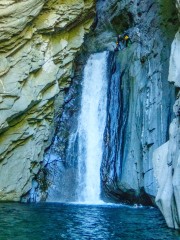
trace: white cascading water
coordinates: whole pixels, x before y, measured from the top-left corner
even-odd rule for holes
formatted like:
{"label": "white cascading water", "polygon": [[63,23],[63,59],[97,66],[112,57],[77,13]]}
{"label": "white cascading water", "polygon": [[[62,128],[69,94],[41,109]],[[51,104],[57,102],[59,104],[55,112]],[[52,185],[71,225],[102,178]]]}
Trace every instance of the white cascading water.
{"label": "white cascading water", "polygon": [[100,203],[100,169],[102,157],[103,149],[103,137],[106,121],[107,93],[107,52],[104,52],[91,55],[87,62],[84,70],[84,74],[81,105],[81,110],[78,121],[78,183],[77,194],[78,202],[91,203]]}

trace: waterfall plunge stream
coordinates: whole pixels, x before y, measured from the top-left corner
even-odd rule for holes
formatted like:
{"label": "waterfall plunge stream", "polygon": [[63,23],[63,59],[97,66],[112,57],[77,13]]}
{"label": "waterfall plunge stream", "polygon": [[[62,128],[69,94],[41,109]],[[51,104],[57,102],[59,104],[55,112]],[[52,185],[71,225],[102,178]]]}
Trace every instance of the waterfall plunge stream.
{"label": "waterfall plunge stream", "polygon": [[[107,113],[107,89],[108,85],[107,72],[107,65],[108,53],[104,52],[91,55],[88,60],[84,69],[82,85],[82,91],[79,115],[71,119],[67,119],[69,108],[62,117],[61,126],[59,130],[59,135],[56,136],[52,145],[48,150],[45,156],[45,160],[47,164],[48,178],[48,182],[52,184],[48,189],[48,193],[47,202],[71,202],[97,204],[102,202],[100,199],[101,190],[100,175],[100,168],[104,149],[103,138],[106,123]],[[64,134],[68,132],[70,133],[68,143],[68,147],[65,145],[66,141],[63,142]],[[67,125],[63,122],[65,118],[67,121]],[[68,126],[72,126],[72,128],[68,128]]]}
{"label": "waterfall plunge stream", "polygon": [[107,52],[104,52],[91,55],[86,64],[84,71],[84,75],[82,93],[81,106],[81,110],[78,121],[78,128],[77,132],[78,136],[78,171],[77,202],[96,203],[100,202],[100,169],[102,157],[103,149],[103,137],[106,121],[107,92]]}

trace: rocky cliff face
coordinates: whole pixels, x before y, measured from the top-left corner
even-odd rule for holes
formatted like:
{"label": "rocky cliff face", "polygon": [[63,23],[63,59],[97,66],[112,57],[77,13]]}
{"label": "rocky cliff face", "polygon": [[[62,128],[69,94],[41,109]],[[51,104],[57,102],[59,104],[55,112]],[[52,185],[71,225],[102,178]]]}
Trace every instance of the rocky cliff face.
{"label": "rocky cliff face", "polygon": [[[168,80],[174,84],[176,88],[176,101],[173,108],[175,115],[175,117],[170,125],[169,132],[169,140],[157,149],[154,153],[153,159],[153,163],[155,174],[156,182],[157,180],[158,189],[156,197],[156,202],[158,206],[163,214],[169,227],[176,228],[180,227],[180,173],[180,90],[179,92],[180,86],[180,32],[178,31],[172,44],[171,49],[171,53],[169,71],[169,76]],[[180,13],[180,2],[177,0],[177,7]]]}
{"label": "rocky cliff face", "polygon": [[[168,139],[168,127],[173,116],[172,109],[175,94],[173,85],[168,83],[168,72],[171,42],[178,27],[177,13],[175,6],[171,1],[164,2],[150,1],[145,2],[139,1],[134,2],[128,1],[124,1],[120,4],[115,1],[108,2],[104,1],[99,1],[98,7],[99,17],[96,30],[101,36],[96,35],[95,42],[99,49],[103,49],[104,46],[111,50],[113,43],[113,37],[126,30],[131,37],[132,43],[130,47],[115,54],[114,59],[111,65],[112,73],[110,82],[108,118],[105,136],[107,144],[102,165],[102,179],[105,192],[113,198],[146,203],[149,202],[147,195],[153,200],[156,195],[157,189],[157,185],[154,177],[152,161],[153,151]],[[105,26],[105,19],[109,19]]]}
{"label": "rocky cliff face", "polygon": [[54,130],[54,110],[56,107],[55,99],[60,109],[64,101],[64,94],[65,90],[70,84],[73,73],[73,63],[76,52],[79,51],[84,40],[84,36],[89,30],[94,17],[94,0],[89,0],[85,1],[81,0],[66,1],[60,0],[51,0],[47,1],[43,0],[17,1],[1,1],[0,6],[0,42],[1,46],[0,55],[0,107],[1,111],[0,124],[0,200],[8,200],[19,201],[21,197],[37,186],[34,180],[40,171],[43,158],[44,150],[50,143],[52,139]]}
{"label": "rocky cliff face", "polygon": [[[180,57],[179,42],[180,36],[178,31],[173,42],[172,41],[179,26],[179,23],[177,19],[178,13],[175,8],[175,2],[167,1],[150,1],[146,2],[138,1],[132,3],[131,1],[119,4],[115,1],[108,2],[104,1],[99,1],[98,9],[99,15],[99,19],[96,30],[102,34],[94,40],[101,50],[104,45],[108,48],[111,49],[113,35],[120,33],[124,30],[128,31],[132,39],[132,45],[127,49],[116,53],[110,65],[112,74],[110,78],[108,112],[107,126],[105,134],[106,147],[102,167],[102,181],[105,194],[117,200],[121,200],[133,202],[135,201],[147,204],[155,199],[156,203],[165,217],[168,226],[175,228],[180,228],[180,211],[179,198],[180,184],[179,180],[180,132],[179,127],[180,105],[179,99],[180,97],[179,89],[180,85],[179,78],[179,65]],[[177,98],[174,108],[176,118],[172,121],[174,117],[173,111],[174,96]],[[107,25],[105,25],[105,19],[109,19]],[[179,0],[176,5],[179,9]],[[98,45],[98,40],[103,43]],[[170,128],[168,133],[169,124]]]}

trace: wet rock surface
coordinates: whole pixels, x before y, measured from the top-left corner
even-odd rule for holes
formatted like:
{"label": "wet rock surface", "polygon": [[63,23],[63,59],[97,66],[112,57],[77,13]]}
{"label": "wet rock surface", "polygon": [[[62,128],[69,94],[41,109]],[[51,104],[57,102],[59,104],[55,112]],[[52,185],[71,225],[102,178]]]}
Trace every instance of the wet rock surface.
{"label": "wet rock surface", "polygon": [[[76,59],[76,63],[74,66],[74,74],[70,88],[67,88],[67,90],[62,108],[63,110],[61,115],[59,115],[59,109],[57,110],[56,119],[57,124],[55,134],[52,143],[49,147],[45,152],[43,165],[45,170],[48,174],[45,180],[48,184],[48,188],[46,190],[46,195],[47,201],[52,201],[73,202],[77,199],[76,192],[76,187],[79,181],[77,177],[78,165],[78,151],[77,140],[78,142],[76,131],[77,133],[78,117],[81,106],[81,99],[82,83],[84,64],[86,62],[87,56],[82,53]],[[40,189],[37,190],[40,192]]]}

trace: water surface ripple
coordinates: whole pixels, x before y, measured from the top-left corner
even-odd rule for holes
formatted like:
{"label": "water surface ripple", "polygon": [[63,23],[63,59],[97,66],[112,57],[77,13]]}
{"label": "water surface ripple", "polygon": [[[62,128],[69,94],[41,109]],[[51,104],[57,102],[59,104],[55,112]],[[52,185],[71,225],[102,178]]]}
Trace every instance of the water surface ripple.
{"label": "water surface ripple", "polygon": [[83,205],[51,203],[37,204],[23,204],[1,203],[0,206],[0,240],[59,240],[63,239],[72,240],[131,240],[135,239],[146,240],[163,240],[167,239],[171,240],[180,238],[176,232],[167,228],[163,218],[157,209],[148,207],[136,208],[119,205]]}

